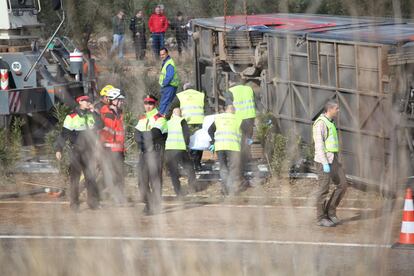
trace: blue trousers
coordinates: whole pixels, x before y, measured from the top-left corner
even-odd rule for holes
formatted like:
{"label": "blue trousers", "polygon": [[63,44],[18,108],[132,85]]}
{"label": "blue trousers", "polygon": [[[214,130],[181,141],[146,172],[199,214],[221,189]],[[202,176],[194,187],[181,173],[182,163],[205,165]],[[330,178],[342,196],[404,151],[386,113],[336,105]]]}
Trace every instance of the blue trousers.
{"label": "blue trousers", "polygon": [[124,35],[118,34],[114,34],[113,37],[113,44],[110,51],[111,55],[113,53],[115,49],[118,49],[118,57],[122,59],[124,55],[123,51],[124,43],[124,39],[125,41]]}
{"label": "blue trousers", "polygon": [[152,33],[152,46],[154,53],[155,57],[159,57],[160,49],[164,47],[164,33]]}
{"label": "blue trousers", "polygon": [[161,88],[161,97],[159,107],[159,113],[166,115],[169,109],[169,107],[174,98],[175,98],[176,94],[177,87],[170,86],[166,86]]}

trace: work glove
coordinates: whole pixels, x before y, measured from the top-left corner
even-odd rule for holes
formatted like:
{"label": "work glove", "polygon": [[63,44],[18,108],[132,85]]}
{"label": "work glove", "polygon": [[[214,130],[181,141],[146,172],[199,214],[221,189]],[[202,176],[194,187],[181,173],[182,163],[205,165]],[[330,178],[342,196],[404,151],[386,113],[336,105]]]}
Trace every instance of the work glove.
{"label": "work glove", "polygon": [[213,144],[209,146],[209,151],[214,152],[215,148],[214,144]]}
{"label": "work glove", "polygon": [[323,172],[326,173],[330,173],[330,165],[328,164],[323,164]]}
{"label": "work glove", "polygon": [[253,143],[253,139],[249,138],[246,140],[246,142],[248,145],[252,145]]}

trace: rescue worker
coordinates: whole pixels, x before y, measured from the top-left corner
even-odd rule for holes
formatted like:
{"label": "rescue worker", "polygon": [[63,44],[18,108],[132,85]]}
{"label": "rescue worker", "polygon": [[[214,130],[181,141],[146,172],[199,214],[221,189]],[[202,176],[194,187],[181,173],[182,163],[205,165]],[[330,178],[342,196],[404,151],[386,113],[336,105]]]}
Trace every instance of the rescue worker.
{"label": "rescue worker", "polygon": [[235,113],[235,109],[233,105],[227,105],[225,112],[215,116],[214,122],[209,128],[208,132],[212,139],[210,148],[210,151],[216,151],[220,166],[220,175],[222,183],[222,191],[223,195],[234,195],[237,191],[237,184],[239,184],[239,189],[241,190],[244,184],[241,180],[241,165],[240,167],[241,157],[240,153],[241,145],[241,129],[243,126],[243,122]]}
{"label": "rescue worker", "polygon": [[159,110],[160,114],[165,116],[169,109],[171,103],[175,97],[177,89],[179,85],[179,79],[176,67],[173,59],[169,56],[168,51],[165,47],[160,50],[160,56],[162,60],[162,65],[161,72],[159,78],[159,83],[161,87],[161,97],[160,101]]}
{"label": "rescue worker", "polygon": [[168,128],[168,133],[165,145],[166,162],[175,192],[177,196],[182,196],[184,195],[181,189],[181,186],[179,178],[179,164],[181,164],[187,172],[188,180],[188,187],[197,192],[196,183],[196,179],[193,165],[189,157],[187,149],[190,139],[189,129],[186,120],[181,115],[181,111],[179,108],[175,108],[171,117],[167,124]]}
{"label": "rescue worker", "polygon": [[87,96],[80,96],[75,99],[78,105],[72,113],[66,116],[61,133],[58,137],[56,143],[56,158],[61,161],[63,148],[68,140],[70,149],[69,153],[70,161],[69,169],[70,179],[70,208],[75,211],[79,210],[79,184],[81,173],[83,173],[85,180],[85,184],[87,191],[87,204],[92,209],[96,209],[100,207],[99,203],[97,186],[95,181],[96,175],[95,171],[96,167],[94,153],[96,149],[97,135],[96,131],[102,128],[102,122],[98,113],[94,109]]}
{"label": "rescue worker", "polygon": [[113,86],[108,84],[109,85],[107,85],[101,89],[100,94],[100,98],[99,102],[94,105],[95,110],[100,113],[102,108],[105,106],[107,106],[109,104],[108,95],[108,91],[115,88]]}
{"label": "rescue worker", "polygon": [[[98,187],[99,194],[99,198],[102,199],[105,197],[104,194],[108,194],[109,190],[109,187],[107,187],[103,177],[103,170],[105,158],[104,157],[104,149],[102,143],[97,144],[97,149],[95,153],[95,157],[97,161],[97,178],[96,182]],[[114,86],[108,84],[101,89],[100,93],[100,97],[98,102],[94,104],[94,108],[100,115],[106,109],[107,109],[109,104],[108,93],[109,90],[114,89]]]}
{"label": "rescue worker", "polygon": [[[194,89],[191,83],[186,83],[183,87],[184,91],[177,93],[173,104],[174,108],[177,104],[179,106],[182,113],[182,117],[186,120],[190,130],[190,136],[194,134],[197,130],[201,129],[204,120],[205,94]],[[201,160],[203,152],[202,150],[190,150],[190,155],[193,161],[196,170],[201,170]]]}
{"label": "rescue worker", "polygon": [[144,108],[146,113],[140,117],[135,129],[135,139],[137,143],[139,152],[139,160],[138,167],[139,173],[138,184],[143,202],[145,203],[144,214],[149,215],[155,214],[161,211],[162,170],[164,149],[165,145],[165,138],[167,131],[167,123],[165,118],[158,111],[156,107],[157,102],[157,98],[151,95],[147,95],[144,99]]}
{"label": "rescue worker", "polygon": [[110,188],[111,195],[117,204],[124,204],[126,201],[124,193],[124,177],[125,141],[125,132],[123,118],[122,108],[124,97],[119,89],[113,88],[106,93],[109,101],[108,105],[103,106],[100,113],[104,127],[100,132],[100,140],[103,148],[102,161],[102,169],[104,182],[106,187]]}
{"label": "rescue worker", "polygon": [[243,120],[245,127],[242,133],[241,152],[242,164],[247,165],[251,158],[250,146],[253,144],[253,139],[252,141],[254,124],[256,116],[256,112],[254,95],[254,91],[250,86],[242,84],[236,85],[236,82],[230,82],[230,86],[229,92],[226,96],[226,101],[234,105],[235,109],[235,114],[239,119]]}
{"label": "rescue worker", "polygon": [[[338,154],[340,151],[337,129],[334,120],[337,116],[339,111],[339,106],[336,101],[330,100],[325,104],[324,113],[320,115],[313,125],[313,138],[315,146],[315,155],[314,159],[318,176],[319,186],[317,194],[317,201],[316,206],[317,214],[317,225],[325,227],[332,227],[341,222],[336,215],[336,210],[347,189],[347,183],[344,171],[338,159]],[[332,193],[329,197],[330,184],[332,181],[335,185]]]}

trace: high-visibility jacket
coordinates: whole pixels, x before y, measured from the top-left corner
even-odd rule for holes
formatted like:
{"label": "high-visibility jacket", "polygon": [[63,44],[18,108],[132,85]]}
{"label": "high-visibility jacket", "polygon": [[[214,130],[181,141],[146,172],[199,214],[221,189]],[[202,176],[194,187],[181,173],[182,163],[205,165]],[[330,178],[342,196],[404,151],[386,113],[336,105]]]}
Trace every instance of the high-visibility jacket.
{"label": "high-visibility jacket", "polygon": [[201,92],[197,91],[193,89],[187,89],[187,90],[177,93],[177,96],[180,102],[180,108],[183,116],[186,120],[188,124],[202,124],[204,119],[204,102],[205,94]]}
{"label": "high-visibility jacket", "polygon": [[174,75],[172,79],[169,84],[170,86],[177,87],[179,86],[179,79],[174,61],[170,58],[168,58],[166,62],[163,64],[159,78],[159,83],[161,87],[162,85],[167,73],[167,69],[168,65],[171,65],[174,69]]}
{"label": "high-visibility jacket", "polygon": [[135,128],[140,131],[145,132],[145,131],[149,131],[154,127],[159,129],[163,134],[167,133],[167,123],[165,117],[160,114],[156,108],[155,107],[152,111],[148,112],[140,118]]}
{"label": "high-visibility jacket", "polygon": [[256,113],[253,89],[249,86],[245,85],[239,85],[232,87],[228,90],[232,93],[233,97],[233,104],[235,108],[236,112],[235,113],[239,118],[243,120],[244,119],[254,118],[256,117]]}
{"label": "high-visibility jacket", "polygon": [[330,120],[322,114],[318,118],[315,122],[313,126],[314,128],[316,124],[316,123],[320,121],[323,121],[327,127],[328,131],[327,139],[324,142],[324,151],[326,152],[330,152],[335,153],[339,152],[339,143],[337,129],[333,121]]}
{"label": "high-visibility jacket", "polygon": [[87,112],[84,116],[80,116],[78,113],[74,112],[66,116],[63,125],[63,127],[71,131],[82,131],[90,129],[94,129],[95,121],[92,114]]}
{"label": "high-visibility jacket", "polygon": [[85,151],[90,150],[94,150],[94,146],[96,145],[96,135],[95,131],[97,126],[97,119],[99,120],[99,124],[101,124],[99,115],[90,113],[90,112],[85,110],[75,109],[74,112],[66,116],[64,121],[62,130],[61,134],[57,138],[55,146],[57,151],[61,151],[64,149],[66,141],[69,141],[70,145],[78,150]]}
{"label": "high-visibility jacket", "polygon": [[220,151],[224,150],[233,151],[240,151],[241,137],[241,133],[240,129],[242,120],[239,117],[232,113],[223,113],[215,116],[215,122],[216,130],[214,135],[215,145],[215,151]]}
{"label": "high-visibility jacket", "polygon": [[165,146],[166,151],[167,150],[186,150],[186,144],[184,138],[183,130],[181,124],[184,119],[183,117],[173,115],[167,124],[168,126],[168,134]]}
{"label": "high-visibility jacket", "polygon": [[124,128],[123,115],[121,114],[118,115],[106,105],[101,108],[101,116],[104,126],[102,130],[100,130],[100,140],[104,148],[110,148],[114,152],[125,152],[124,142],[125,144],[125,132]]}

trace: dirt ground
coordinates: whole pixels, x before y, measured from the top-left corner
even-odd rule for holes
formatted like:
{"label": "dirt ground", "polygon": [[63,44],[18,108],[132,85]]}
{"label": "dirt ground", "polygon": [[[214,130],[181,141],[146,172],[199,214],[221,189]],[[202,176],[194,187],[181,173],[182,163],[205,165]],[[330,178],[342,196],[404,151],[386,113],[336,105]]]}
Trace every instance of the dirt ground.
{"label": "dirt ground", "polygon": [[[314,194],[317,184],[314,180],[272,180],[254,187],[232,198],[222,198],[219,183],[211,183],[202,191],[178,200],[174,195],[169,179],[166,175],[163,190],[164,199],[162,215],[146,216],[142,214],[143,204],[139,202],[136,177],[126,178],[126,186],[129,202],[124,206],[116,206],[109,200],[103,200],[103,208],[95,211],[89,210],[83,201],[79,214],[71,212],[66,196],[57,198],[45,193],[21,198],[0,200],[0,263],[3,275],[256,275],[294,275],[298,274],[315,275],[412,275],[414,264],[412,251],[390,249],[391,245],[397,240],[400,226],[402,200],[387,200],[372,192],[363,192],[350,187],[337,212],[344,222],[334,228],[322,228],[315,225]],[[0,185],[0,193],[22,191],[44,185],[56,187],[65,187],[65,179],[56,174],[15,174],[14,180]]]}
{"label": "dirt ground", "polygon": [[[256,185],[241,193],[232,200],[239,202],[253,201],[257,204],[276,203],[281,199],[289,200],[293,205],[296,201],[302,203],[306,201],[307,205],[312,205],[317,186],[317,181],[312,179],[270,178],[272,179],[260,179]],[[17,173],[0,183],[0,193],[22,192],[41,187],[51,187],[69,189],[67,178],[59,174],[52,174],[44,173],[38,174],[34,173],[30,174],[21,173]],[[202,182],[203,190],[199,192],[188,194],[184,200],[189,201],[202,199],[210,201],[219,200],[223,198],[220,191],[221,187],[219,182]],[[365,192],[350,186],[348,190],[345,199],[352,198],[352,204],[356,206],[362,206],[365,202],[370,201],[372,202],[379,201],[383,198],[375,191]],[[136,176],[129,176],[125,178],[126,192],[128,198],[130,202],[135,202],[139,201],[139,192],[137,186],[137,180]],[[176,197],[168,175],[164,174],[163,196],[165,200],[172,200]],[[17,200],[37,200],[52,199],[52,195],[42,194],[44,195],[26,196]],[[181,181],[184,190],[188,190],[186,178],[182,176]],[[65,196],[57,200],[68,200]],[[110,204],[110,199],[104,201]],[[82,194],[83,198],[86,192],[85,190]]]}

